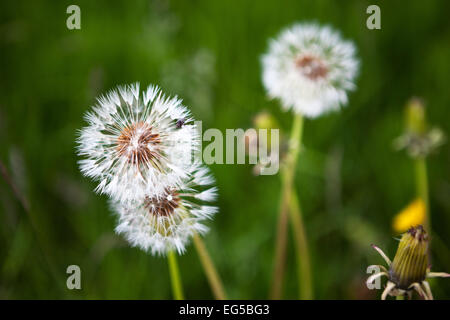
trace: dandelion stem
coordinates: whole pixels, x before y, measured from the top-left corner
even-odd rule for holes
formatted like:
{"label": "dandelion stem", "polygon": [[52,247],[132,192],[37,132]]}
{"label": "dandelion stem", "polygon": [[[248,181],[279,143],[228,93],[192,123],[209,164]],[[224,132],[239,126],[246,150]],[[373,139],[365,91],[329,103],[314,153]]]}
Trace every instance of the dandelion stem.
{"label": "dandelion stem", "polygon": [[293,123],[289,145],[289,149],[285,165],[282,171],[282,194],[278,221],[276,242],[275,255],[275,264],[272,284],[270,296],[271,299],[281,299],[285,265],[287,234],[288,210],[292,192],[292,188],[295,172],[296,164],[300,147],[303,127],[303,118],[301,114],[296,114]]}
{"label": "dandelion stem", "polygon": [[303,221],[302,214],[298,198],[294,188],[293,188],[291,197],[290,208],[290,215],[294,236],[296,246],[299,288],[299,298],[303,300],[309,300],[313,299],[313,293],[311,273],[311,266],[309,254],[308,243]]}
{"label": "dandelion stem", "polygon": [[216,300],[227,300],[226,295],[219,275],[200,236],[195,233],[193,238],[195,247],[204,270],[210,286]]}
{"label": "dandelion stem", "polygon": [[182,285],[177,260],[176,254],[172,249],[168,254],[168,260],[170,275],[173,294],[175,300],[183,300],[184,298]]}
{"label": "dandelion stem", "polygon": [[429,209],[428,183],[427,170],[426,162],[425,158],[419,158],[415,160],[415,170],[416,188],[418,197],[421,198],[424,203],[425,207],[425,216],[424,227],[427,232],[431,233],[431,219]]}

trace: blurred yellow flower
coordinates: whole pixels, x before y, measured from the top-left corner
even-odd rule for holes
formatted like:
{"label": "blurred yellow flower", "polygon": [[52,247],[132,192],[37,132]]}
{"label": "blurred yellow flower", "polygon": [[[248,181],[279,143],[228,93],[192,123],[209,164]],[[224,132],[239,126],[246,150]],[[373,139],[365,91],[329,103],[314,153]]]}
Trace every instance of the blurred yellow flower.
{"label": "blurred yellow flower", "polygon": [[406,231],[413,226],[415,226],[423,224],[425,219],[425,211],[426,213],[425,205],[422,199],[418,198],[412,202],[405,208],[400,212],[393,218],[393,228],[397,233],[402,233]]}

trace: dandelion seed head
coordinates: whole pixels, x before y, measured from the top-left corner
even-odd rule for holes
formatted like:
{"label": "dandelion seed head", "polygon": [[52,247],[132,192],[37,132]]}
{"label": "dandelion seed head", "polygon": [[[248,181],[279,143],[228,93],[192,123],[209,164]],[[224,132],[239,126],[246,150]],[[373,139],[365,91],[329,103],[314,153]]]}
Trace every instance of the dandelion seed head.
{"label": "dandelion seed head", "polygon": [[190,175],[175,187],[167,187],[162,193],[152,196],[146,196],[142,199],[126,203],[111,200],[111,207],[117,215],[119,220],[116,232],[125,236],[132,246],[138,247],[155,255],[164,255],[171,250],[176,250],[179,254],[183,253],[190,239],[195,233],[204,234],[209,230],[202,222],[207,219],[211,219],[218,210],[216,206],[208,205],[217,198],[217,188],[210,185],[214,180],[209,173],[208,169],[197,163],[192,168]]}
{"label": "dandelion seed head", "polygon": [[355,89],[354,80],[357,73],[359,64],[355,56],[356,50],[352,42],[342,40],[341,35],[329,27],[321,27],[315,24],[304,23],[293,26],[285,30],[275,39],[271,41],[268,52],[262,57],[263,73],[263,83],[270,98],[279,98],[285,111],[291,109],[308,117],[314,118],[328,111],[337,109],[347,103],[347,91]]}
{"label": "dandelion seed head", "polygon": [[[98,98],[97,103],[85,116],[88,125],[80,131],[78,141],[78,154],[84,158],[78,162],[82,173],[98,182],[96,191],[108,195],[116,200],[123,202],[141,199],[145,196],[155,196],[163,193],[169,187],[177,184],[186,177],[192,162],[192,155],[197,151],[200,144],[200,138],[189,112],[179,99],[165,96],[157,86],[150,86],[141,93],[139,84],[121,86]],[[183,119],[183,125],[179,126],[179,119]]]}
{"label": "dandelion seed head", "polygon": [[153,215],[157,217],[168,216],[172,215],[175,209],[179,207],[180,199],[177,194],[175,189],[166,189],[162,195],[150,197],[148,196],[145,197],[143,203],[144,209],[146,209]]}

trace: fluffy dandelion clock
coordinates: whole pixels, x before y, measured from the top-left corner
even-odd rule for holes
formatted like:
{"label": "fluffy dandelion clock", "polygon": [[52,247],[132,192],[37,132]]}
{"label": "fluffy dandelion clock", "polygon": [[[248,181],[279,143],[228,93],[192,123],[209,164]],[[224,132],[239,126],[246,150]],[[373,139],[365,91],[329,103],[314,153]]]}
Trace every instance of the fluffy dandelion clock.
{"label": "fluffy dandelion clock", "polygon": [[155,196],[145,196],[139,201],[126,204],[115,201],[111,203],[113,210],[117,213],[119,221],[115,232],[124,235],[131,244],[153,254],[164,254],[175,249],[178,253],[183,253],[188,242],[195,233],[204,234],[208,229],[202,222],[211,218],[217,211],[217,207],[207,204],[216,199],[217,195],[217,188],[213,186],[214,180],[209,173],[208,169],[196,164],[189,177],[176,187],[166,187],[163,193]]}
{"label": "fluffy dandelion clock", "polygon": [[297,24],[285,30],[275,39],[271,41],[268,53],[262,57],[263,71],[263,83],[270,97],[280,99],[284,109],[290,109],[307,117],[314,118],[328,111],[337,109],[348,102],[347,91],[355,88],[354,79],[358,70],[358,62],[355,56],[355,46],[350,42],[344,41],[338,33],[329,27],[321,27],[316,24]]}
{"label": "fluffy dandelion clock", "polygon": [[79,162],[82,173],[98,181],[97,192],[106,194],[121,202],[132,201],[147,196],[151,197],[164,194],[168,187],[175,185],[186,177],[186,168],[192,165],[191,157],[201,142],[199,136],[189,112],[181,103],[179,99],[166,97],[157,86],[149,86],[144,92],[140,92],[139,84],[120,87],[99,98],[97,104],[85,116],[88,126],[81,130],[78,140],[78,153],[85,158]]}

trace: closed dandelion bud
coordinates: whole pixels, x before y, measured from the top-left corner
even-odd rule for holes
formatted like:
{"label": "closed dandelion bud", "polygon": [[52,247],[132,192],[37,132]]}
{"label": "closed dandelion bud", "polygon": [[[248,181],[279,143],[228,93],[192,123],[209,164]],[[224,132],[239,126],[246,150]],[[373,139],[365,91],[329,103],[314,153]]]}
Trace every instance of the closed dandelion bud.
{"label": "closed dandelion bud", "polygon": [[388,280],[382,294],[381,299],[385,300],[388,295],[393,296],[406,296],[411,299],[414,291],[418,293],[421,298],[432,301],[433,297],[429,283],[425,280],[428,278],[442,277],[447,278],[450,274],[442,272],[431,272],[428,263],[428,251],[429,241],[427,233],[421,225],[418,226],[410,228],[406,233],[402,235],[396,254],[392,262],[384,252],[377,246],[372,246],[382,257],[388,265],[388,269],[381,265],[373,265],[368,268],[377,268],[383,271],[374,274],[367,279],[367,285],[372,284],[375,280],[384,276],[388,278]]}
{"label": "closed dandelion bud", "polygon": [[255,128],[260,129],[269,129],[267,130],[278,128],[279,126],[277,122],[277,121],[273,115],[266,111],[264,111],[259,113],[255,116],[253,120],[255,127]]}
{"label": "closed dandelion bud", "polygon": [[425,280],[428,264],[428,246],[429,244],[428,235],[421,225],[418,227],[409,229],[401,238],[397,251],[389,271],[391,281],[395,283],[399,289],[408,289],[411,284]]}
{"label": "closed dandelion bud", "polygon": [[273,115],[266,111],[264,111],[259,113],[254,117],[253,121],[254,125],[257,130],[263,129],[267,130],[267,134],[265,144],[266,142],[266,146],[269,150],[271,147],[272,140],[271,131],[273,129],[278,129],[279,125],[276,119]]}
{"label": "closed dandelion bud", "polygon": [[409,102],[406,109],[406,121],[407,131],[416,134],[422,134],[426,131],[425,113],[424,106],[422,100],[418,98],[412,98]]}
{"label": "closed dandelion bud", "polygon": [[[280,145],[283,141],[283,134],[278,135],[280,129],[277,120],[273,115],[266,111],[262,111],[254,116],[253,121],[252,120],[254,127],[247,129],[244,135],[244,140],[245,150],[250,159],[249,162],[255,165],[252,172],[256,175],[260,175],[263,169],[271,165],[278,165],[280,161],[280,149],[283,149]],[[272,136],[272,130],[278,130],[277,135]]]}

